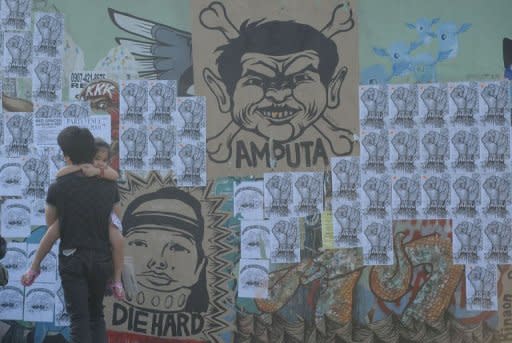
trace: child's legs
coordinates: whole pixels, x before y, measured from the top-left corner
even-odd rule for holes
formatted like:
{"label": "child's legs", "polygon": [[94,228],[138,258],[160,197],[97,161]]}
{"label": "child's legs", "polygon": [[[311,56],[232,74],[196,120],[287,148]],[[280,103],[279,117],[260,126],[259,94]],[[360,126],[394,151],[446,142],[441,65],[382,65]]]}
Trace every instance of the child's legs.
{"label": "child's legs", "polygon": [[110,224],[109,229],[109,234],[110,242],[112,246],[112,257],[114,268],[114,282],[120,282],[123,268],[124,260],[124,239],[121,233],[118,228],[114,225]]}

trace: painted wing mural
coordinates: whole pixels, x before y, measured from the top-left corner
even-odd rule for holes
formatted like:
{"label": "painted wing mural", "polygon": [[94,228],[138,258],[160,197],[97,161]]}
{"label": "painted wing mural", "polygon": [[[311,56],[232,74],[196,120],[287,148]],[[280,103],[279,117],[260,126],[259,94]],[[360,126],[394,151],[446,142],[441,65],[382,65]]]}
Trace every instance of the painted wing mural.
{"label": "painted wing mural", "polygon": [[132,35],[132,38],[124,38],[116,37],[116,42],[127,49],[135,57],[139,78],[148,79],[178,80],[178,96],[192,95],[194,92],[193,87],[192,54],[191,33],[169,26],[109,8],[109,15],[113,23],[120,29]]}

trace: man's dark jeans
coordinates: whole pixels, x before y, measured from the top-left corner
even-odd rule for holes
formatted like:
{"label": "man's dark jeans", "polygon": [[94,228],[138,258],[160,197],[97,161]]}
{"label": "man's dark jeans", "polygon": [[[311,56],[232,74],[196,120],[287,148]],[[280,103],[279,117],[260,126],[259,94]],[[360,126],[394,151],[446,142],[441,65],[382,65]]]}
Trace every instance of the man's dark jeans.
{"label": "man's dark jeans", "polygon": [[62,280],[62,284],[67,311],[70,317],[71,325],[71,338],[73,343],[106,343],[107,341],[105,324],[103,310],[103,300],[108,279],[112,277],[113,271],[113,265],[110,251],[77,250],[73,254],[66,256],[61,253],[59,256],[59,272]]}

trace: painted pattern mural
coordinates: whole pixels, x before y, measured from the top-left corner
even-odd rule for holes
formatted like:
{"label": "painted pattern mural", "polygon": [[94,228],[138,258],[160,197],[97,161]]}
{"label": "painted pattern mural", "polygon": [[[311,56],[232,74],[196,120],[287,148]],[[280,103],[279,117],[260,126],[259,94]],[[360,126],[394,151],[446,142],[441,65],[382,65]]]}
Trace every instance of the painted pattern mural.
{"label": "painted pattern mural", "polygon": [[[510,142],[510,86],[512,50],[508,0],[489,1],[393,0],[385,5],[376,0],[324,1],[276,1],[263,4],[252,1],[124,0],[1,0],[0,7],[3,118],[0,127],[0,137],[5,143],[0,150],[1,235],[7,237],[7,254],[0,262],[9,270],[10,284],[0,288],[0,343],[58,343],[71,342],[63,294],[56,276],[56,250],[44,261],[41,282],[25,290],[18,281],[44,233],[44,191],[64,161],[58,150],[46,145],[65,123],[86,125],[112,145],[112,166],[123,172],[119,184],[126,255],[132,258],[137,289],[121,301],[105,297],[105,314],[110,342],[512,342],[512,238],[508,214],[510,189],[504,190],[511,150],[491,150],[496,141]],[[473,92],[481,92],[477,107],[489,118],[483,130],[449,124],[450,108],[462,103],[459,116],[467,115]],[[482,158],[474,161],[476,170],[487,163],[498,176],[461,172],[450,178],[451,162],[467,165],[468,148],[476,145]],[[435,212],[442,208],[450,214],[452,197],[462,216],[484,208],[492,219],[464,220]],[[496,266],[466,265],[464,261],[486,259],[504,262]],[[364,176],[380,168],[395,171],[391,178]],[[382,131],[392,119],[404,130]],[[126,168],[128,156],[147,169]],[[359,84],[372,89],[357,101]],[[141,112],[141,121],[135,125],[125,118]],[[481,192],[471,193],[471,180],[482,185]],[[461,81],[461,94],[448,83]],[[23,231],[23,237],[9,235],[9,230]],[[387,187],[397,201],[379,191]],[[367,218],[382,215],[371,227]],[[495,90],[482,82],[496,80]],[[418,175],[425,165],[430,173]],[[369,255],[377,262],[368,266]]]}

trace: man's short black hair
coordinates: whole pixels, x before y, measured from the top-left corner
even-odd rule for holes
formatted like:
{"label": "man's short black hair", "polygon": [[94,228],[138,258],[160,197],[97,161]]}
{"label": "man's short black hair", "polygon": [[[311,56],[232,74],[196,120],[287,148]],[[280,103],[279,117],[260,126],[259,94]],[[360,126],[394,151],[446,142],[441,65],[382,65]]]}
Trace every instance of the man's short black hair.
{"label": "man's short black hair", "polygon": [[318,53],[320,58],[319,71],[322,83],[327,86],[332,78],[339,59],[336,44],[316,29],[308,25],[297,23],[293,21],[274,21],[264,22],[260,21],[250,23],[245,21],[240,28],[240,35],[236,38],[230,40],[227,44],[216,49],[222,53],[217,59],[219,73],[227,88],[228,93],[232,96],[237,82],[241,78],[242,68],[240,63],[243,53],[261,53],[273,56],[281,56],[307,50],[312,50]]}
{"label": "man's short black hair", "polygon": [[92,163],[96,151],[94,138],[91,132],[86,128],[81,128],[77,126],[70,126],[63,129],[59,134],[57,138],[58,144],[62,151],[64,156],[68,156],[73,164]]}
{"label": "man's short black hair", "polygon": [[106,149],[108,153],[108,159],[112,158],[111,157],[111,148],[109,144],[104,140],[102,138],[96,137],[95,140],[95,148],[97,153],[100,149]]}

